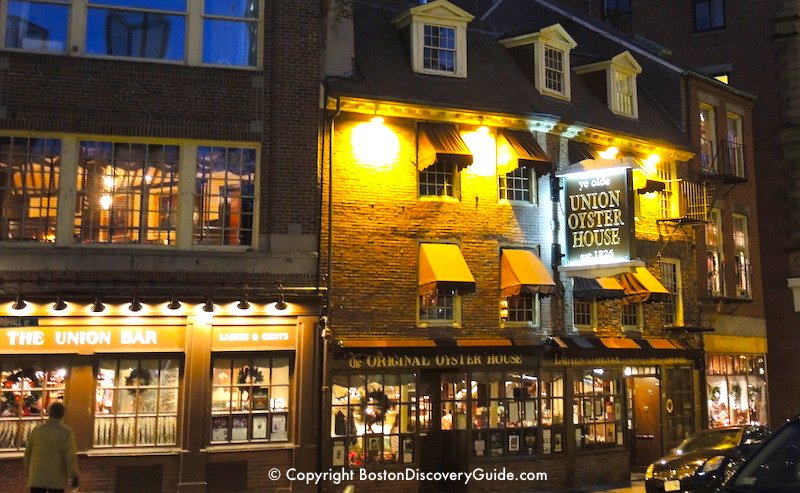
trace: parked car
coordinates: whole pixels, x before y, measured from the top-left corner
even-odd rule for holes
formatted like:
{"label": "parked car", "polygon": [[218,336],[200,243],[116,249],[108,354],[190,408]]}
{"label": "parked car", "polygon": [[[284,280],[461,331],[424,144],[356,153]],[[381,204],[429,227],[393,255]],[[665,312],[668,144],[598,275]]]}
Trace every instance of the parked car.
{"label": "parked car", "polygon": [[785,424],[778,430],[743,462],[733,475],[719,491],[719,493],[795,493],[800,492],[800,415]]}
{"label": "parked car", "polygon": [[648,467],[645,476],[646,493],[710,493],[715,491],[724,481],[733,474],[733,470],[771,434],[771,430],[765,426],[744,425],[705,430],[694,434],[687,438],[668,454],[655,462]]}

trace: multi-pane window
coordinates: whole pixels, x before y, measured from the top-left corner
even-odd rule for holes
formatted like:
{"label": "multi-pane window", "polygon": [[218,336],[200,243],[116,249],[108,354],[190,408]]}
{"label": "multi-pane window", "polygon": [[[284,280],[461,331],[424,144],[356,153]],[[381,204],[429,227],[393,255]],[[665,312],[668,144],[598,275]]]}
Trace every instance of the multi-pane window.
{"label": "multi-pane window", "polygon": [[698,32],[716,30],[725,28],[725,23],[724,0],[694,0],[694,13],[695,31]]}
{"label": "multi-pane window", "polygon": [[539,380],[536,375],[523,373],[475,372],[472,376],[471,384],[472,394],[471,404],[473,420],[473,443],[484,443],[483,449],[475,448],[474,453],[479,456],[530,455],[538,453],[539,395]]}
{"label": "multi-pane window", "polygon": [[706,354],[709,427],[716,427],[746,424],[764,424],[768,421],[767,410],[767,389],[765,355],[761,354]]}
{"label": "multi-pane window", "polygon": [[544,454],[563,452],[564,422],[564,375],[562,371],[542,371],[540,377],[540,420],[542,432],[542,450]]}
{"label": "multi-pane window", "polygon": [[290,382],[290,359],[286,356],[231,357],[215,356],[212,360],[211,433],[211,444],[217,444],[288,440],[288,421]]}
{"label": "multi-pane window", "polygon": [[728,156],[728,162],[730,167],[727,171],[738,177],[745,177],[744,160],[744,149],[742,133],[742,117],[735,113],[727,112],[727,128],[726,141]]}
{"label": "multi-pane window", "polygon": [[632,75],[617,71],[615,71],[615,108],[618,113],[630,116],[634,116],[634,89],[635,79]]}
{"label": "multi-pane window", "polygon": [[458,198],[458,190],[457,181],[459,177],[458,168],[457,164],[451,162],[446,159],[438,159],[434,164],[419,172],[419,195],[422,197],[428,196],[451,197]]}
{"label": "multi-pane window", "polygon": [[54,364],[40,365],[14,362],[6,358],[0,363],[0,451],[9,451],[24,450],[30,432],[47,417],[49,406],[52,402],[63,401],[66,384],[67,369]]}
{"label": "multi-pane window", "polygon": [[624,328],[634,330],[639,329],[642,325],[642,316],[641,312],[643,311],[641,303],[622,303],[622,308],[621,321]]}
{"label": "multi-pane window", "polygon": [[716,142],[715,112],[713,106],[701,102],[699,109],[700,143],[700,156],[702,171],[709,173],[713,173],[718,172],[717,165],[715,160]]}
{"label": "multi-pane window", "polygon": [[709,295],[713,297],[723,296],[724,292],[722,261],[723,244],[721,226],[721,215],[719,209],[712,209],[709,219],[705,226],[705,239],[707,255],[707,287]]}
{"label": "multi-pane window", "polygon": [[252,241],[255,187],[256,150],[252,148],[199,146],[197,152],[197,159],[195,189],[195,202],[194,243],[206,245],[250,245]]}
{"label": "multi-pane window", "polygon": [[624,433],[622,405],[622,372],[617,370],[597,368],[578,372],[573,383],[573,421],[575,428],[574,436],[577,450],[585,450],[623,446],[624,442]]}
{"label": "multi-pane window", "polygon": [[6,7],[5,32],[4,47],[9,48],[58,53],[65,53],[68,45],[69,0],[9,0]]}
{"label": "multi-pane window", "polygon": [[682,289],[680,277],[680,268],[679,261],[674,259],[661,259],[661,280],[663,285],[667,290],[669,294],[667,300],[662,303],[663,311],[663,321],[666,326],[675,326],[682,325]]}
{"label": "multi-pane window", "polygon": [[258,62],[260,0],[236,0],[214,1],[206,0],[204,7],[203,26],[203,63],[221,65],[249,66],[254,67]]}
{"label": "multi-pane window", "polygon": [[672,163],[659,163],[657,167],[657,174],[660,181],[664,182],[664,190],[659,192],[659,201],[661,218],[667,219],[676,218],[676,214],[677,204],[675,198],[676,194],[675,191],[677,180],[675,180],[675,171]]}
{"label": "multi-pane window", "polygon": [[574,326],[588,328],[594,327],[596,307],[594,302],[574,299],[573,304],[573,322]]}
{"label": "multi-pane window", "polygon": [[459,297],[455,292],[440,289],[436,289],[428,293],[419,295],[419,321],[429,323],[443,322],[448,323],[457,321],[457,302]]}
{"label": "multi-pane window", "polygon": [[82,141],[80,145],[77,186],[78,194],[78,205],[75,216],[75,236],[83,243],[131,243],[172,245],[176,241],[177,219],[179,147],[172,145],[162,145],[110,142]]}
{"label": "multi-pane window", "polygon": [[177,359],[163,358],[141,359],[101,360],[97,368],[94,431],[93,445],[99,447],[172,446],[177,443],[177,423],[180,376],[180,363]]}
{"label": "multi-pane window", "polygon": [[500,316],[502,322],[538,323],[538,294],[528,292],[521,290],[519,294],[512,296],[508,296],[500,301]]}
{"label": "multi-pane window", "polygon": [[332,466],[355,468],[385,464],[414,463],[414,444],[417,427],[417,399],[416,376],[413,372],[397,374],[342,374],[334,376],[331,388],[331,434],[333,445]]}
{"label": "multi-pane window", "polygon": [[423,51],[423,68],[430,70],[449,72],[455,72],[456,68],[456,28],[450,27],[430,25],[426,24],[424,28]]}
{"label": "multi-pane window", "polygon": [[544,45],[544,87],[560,94],[565,94],[565,52],[548,45]]}
{"label": "multi-pane window", "polygon": [[[13,0],[8,3],[7,15],[0,27],[0,32],[4,31],[4,44],[5,48],[72,54],[181,62],[193,65],[204,64],[249,67],[258,66],[262,9],[260,0],[34,0],[21,1]],[[78,50],[66,50],[72,40]]]}
{"label": "multi-pane window", "polygon": [[505,200],[531,203],[536,201],[536,185],[535,170],[528,166],[520,166],[512,171],[498,177],[499,183],[500,198]]}
{"label": "multi-pane window", "polygon": [[749,243],[747,217],[742,215],[733,214],[733,233],[735,269],[735,295],[737,298],[752,299],[751,282],[751,269],[749,251]]}
{"label": "multi-pane window", "polygon": [[666,407],[664,438],[666,447],[673,448],[694,432],[694,396],[691,367],[673,367],[666,368],[665,389],[667,399],[672,401],[672,407]]}
{"label": "multi-pane window", "polygon": [[61,170],[61,140],[55,139],[16,137],[0,137],[0,241],[27,241],[52,242],[55,238],[56,219],[58,202],[58,189]]}

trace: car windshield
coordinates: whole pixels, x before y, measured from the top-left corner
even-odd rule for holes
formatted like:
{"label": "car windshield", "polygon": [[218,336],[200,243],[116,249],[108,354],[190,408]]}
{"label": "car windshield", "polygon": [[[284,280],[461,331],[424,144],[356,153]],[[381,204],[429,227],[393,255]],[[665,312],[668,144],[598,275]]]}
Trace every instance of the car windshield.
{"label": "car windshield", "polygon": [[744,429],[717,429],[703,432],[693,435],[684,440],[677,448],[679,454],[706,449],[722,449],[733,448],[739,444]]}
{"label": "car windshield", "polygon": [[796,421],[781,429],[764,447],[758,450],[754,456],[744,463],[738,473],[731,482],[731,490],[738,492],[781,493],[795,493],[800,491],[800,421]]}

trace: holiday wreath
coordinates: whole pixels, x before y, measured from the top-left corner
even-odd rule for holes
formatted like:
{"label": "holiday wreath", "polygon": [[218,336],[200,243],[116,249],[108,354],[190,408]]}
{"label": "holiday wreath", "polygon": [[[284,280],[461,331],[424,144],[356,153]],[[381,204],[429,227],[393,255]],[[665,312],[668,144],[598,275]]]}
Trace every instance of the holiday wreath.
{"label": "holiday wreath", "polygon": [[[42,390],[27,390],[27,395],[21,395],[21,392],[3,392],[3,399],[7,407],[18,408],[20,403],[23,405],[23,412],[30,409],[42,396]],[[22,369],[8,375],[3,383],[3,389],[13,389],[15,384],[20,384],[22,380],[27,379],[29,382],[29,387],[33,389],[40,389],[42,385],[34,370],[29,368],[27,369]]]}
{"label": "holiday wreath", "polygon": [[244,384],[253,383],[262,383],[264,380],[264,376],[261,370],[260,370],[255,366],[251,367],[245,366],[240,369],[237,381],[240,385]]}
{"label": "holiday wreath", "polygon": [[382,421],[386,412],[390,406],[390,401],[387,395],[378,389],[367,392],[364,396],[361,397],[361,407],[365,423],[369,426]]}
{"label": "holiday wreath", "polygon": [[[131,372],[125,379],[125,386],[147,386],[151,385],[152,377],[151,371],[143,368],[134,368]],[[135,388],[133,389],[129,389],[129,393],[133,395],[138,394],[139,390]]]}

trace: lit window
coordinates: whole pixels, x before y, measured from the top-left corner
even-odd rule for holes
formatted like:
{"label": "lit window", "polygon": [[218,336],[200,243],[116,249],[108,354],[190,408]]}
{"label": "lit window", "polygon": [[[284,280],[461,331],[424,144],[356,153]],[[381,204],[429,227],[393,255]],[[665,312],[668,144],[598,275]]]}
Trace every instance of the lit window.
{"label": "lit window", "polygon": [[458,182],[459,178],[458,164],[443,158],[439,158],[434,164],[419,172],[419,193],[421,197],[451,197],[458,198],[459,192]]}
{"label": "lit window", "polygon": [[723,245],[721,227],[721,215],[719,209],[712,209],[710,216],[710,221],[706,223],[705,230],[705,235],[707,255],[707,284],[708,294],[712,297],[718,297],[723,295],[724,281],[722,270],[722,259]]}
{"label": "lit window", "polygon": [[[84,53],[91,56],[116,57],[189,63],[191,65],[208,64],[247,67],[256,67],[259,63],[261,0],[65,0],[11,0],[4,20],[5,32],[4,47],[12,49],[65,53],[71,56]],[[76,45],[77,50],[66,50],[71,39]],[[71,25],[69,18],[76,19]]]}
{"label": "lit window", "polygon": [[517,295],[508,297],[501,300],[500,307],[501,321],[507,322],[538,323],[538,298],[537,294],[528,292],[523,290]]}
{"label": "lit window", "polygon": [[735,294],[737,298],[746,299],[752,299],[751,282],[751,268],[749,254],[749,243],[747,217],[742,215],[733,214],[733,239],[735,254]]}
{"label": "lit window", "polygon": [[668,219],[677,217],[676,188],[675,170],[673,164],[669,162],[660,162],[657,166],[657,174],[660,181],[664,182],[665,188],[659,192],[660,208],[661,218]]}
{"label": "lit window", "polygon": [[66,385],[67,370],[52,364],[45,366],[15,363],[5,357],[0,367],[0,451],[11,451],[24,450],[27,438],[32,430],[46,419],[50,404],[59,401],[63,402]]}
{"label": "lit window", "polygon": [[499,176],[499,182],[500,198],[506,200],[520,202],[532,203],[536,202],[536,188],[537,183],[534,168],[527,166],[520,166],[512,171],[504,175]]}
{"label": "lit window", "polygon": [[174,359],[159,359],[106,360],[100,361],[96,378],[96,394],[93,445],[99,447],[168,446],[174,446],[177,442],[177,422],[180,375],[180,363]]}
{"label": "lit window", "polygon": [[67,46],[69,7],[69,0],[30,0],[26,1],[8,0],[7,5],[7,10],[5,22],[5,47],[30,51],[37,51],[57,53],[65,53]]}
{"label": "lit window", "polygon": [[53,242],[55,238],[59,180],[61,172],[61,140],[19,137],[0,137],[0,196],[3,200],[0,204],[0,241],[26,241]]}
{"label": "lit window", "polygon": [[728,172],[733,175],[741,178],[745,178],[744,157],[744,150],[742,130],[742,116],[728,111],[727,116],[727,130],[726,139]]}
{"label": "lit window", "polygon": [[248,245],[252,244],[255,192],[255,176],[256,150],[252,148],[212,147],[200,146],[198,150],[196,174],[194,243],[208,245]]}
{"label": "lit window", "polygon": [[716,174],[719,172],[718,167],[718,163],[715,158],[716,150],[716,124],[714,107],[705,103],[701,103],[699,109],[700,141],[700,152],[701,168],[704,173]]}
{"label": "lit window", "polygon": [[289,439],[288,430],[289,422],[288,418],[290,390],[290,361],[288,357],[239,357],[235,358],[213,357],[212,362],[211,443],[226,443],[272,441],[285,441]]}
{"label": "lit window", "polygon": [[78,165],[78,181],[79,207],[75,219],[75,234],[82,243],[115,243],[174,244],[176,239],[177,217],[179,146],[162,145],[84,141],[80,145],[80,157]]}
{"label": "lit window", "polygon": [[457,303],[461,299],[455,292],[437,289],[428,293],[419,295],[419,322],[438,323],[444,322],[449,323],[456,322],[457,308]]}
{"label": "lit window", "polygon": [[615,71],[615,108],[617,112],[625,115],[634,116],[634,91],[635,79],[632,75],[617,71]]}
{"label": "lit window", "polygon": [[698,32],[717,30],[725,28],[725,23],[724,0],[694,0],[694,11],[695,31]]}
{"label": "lit window", "polygon": [[682,315],[682,286],[680,276],[680,265],[678,260],[672,259],[661,259],[661,279],[662,283],[669,293],[668,299],[662,304],[663,310],[663,321],[666,326],[679,326],[683,324]]}
{"label": "lit window", "polygon": [[591,450],[605,448],[622,447],[625,441],[624,437],[622,397],[622,371],[617,369],[598,368],[578,372],[573,381],[573,406],[576,448],[580,450]]}
{"label": "lit window", "polygon": [[425,25],[424,30],[423,53],[423,67],[430,70],[450,72],[455,72],[456,54],[455,28],[429,25]]}
{"label": "lit window", "polygon": [[725,84],[729,84],[729,74],[726,73],[722,74],[713,75],[713,78]]}

